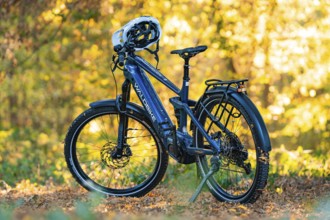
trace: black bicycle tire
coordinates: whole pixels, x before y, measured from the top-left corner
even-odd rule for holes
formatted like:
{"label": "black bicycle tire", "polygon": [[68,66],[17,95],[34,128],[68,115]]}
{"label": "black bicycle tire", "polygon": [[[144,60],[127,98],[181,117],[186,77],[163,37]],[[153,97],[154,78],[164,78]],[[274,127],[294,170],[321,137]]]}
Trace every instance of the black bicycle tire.
{"label": "black bicycle tire", "polygon": [[[256,146],[257,158],[257,167],[255,177],[252,185],[250,188],[243,196],[235,198],[236,197],[228,197],[218,185],[211,182],[213,181],[207,181],[208,187],[211,193],[217,200],[221,201],[239,203],[254,203],[258,199],[265,187],[267,183],[269,168],[269,156],[268,152],[264,151]],[[235,107],[242,113],[249,126],[252,124],[259,123],[258,121],[253,120],[250,114],[254,114],[253,110],[249,107],[252,103],[244,103],[244,101],[240,102],[230,95],[228,95],[226,101],[230,103],[234,103]],[[207,164],[203,158],[203,156],[197,156],[196,161],[198,169],[205,175],[208,169]],[[215,99],[220,100],[224,94],[223,93],[219,94],[214,94],[210,95],[201,101],[205,107],[206,106]],[[197,107],[196,115],[198,119],[202,121],[200,117],[206,117],[206,114],[201,113],[205,112],[203,107]],[[195,145],[198,148],[198,143],[202,140],[198,140],[198,132],[196,128],[195,128],[193,133]],[[254,134],[259,131],[250,128],[255,143],[259,140],[255,140],[259,135]]]}
{"label": "black bicycle tire", "polygon": [[64,150],[64,154],[68,168],[75,180],[82,186],[86,189],[90,191],[94,191],[100,193],[112,196],[119,196],[138,197],[143,196],[155,188],[162,179],[166,171],[168,164],[168,155],[165,150],[164,147],[159,139],[156,134],[153,127],[144,110],[137,111],[136,107],[132,108],[127,103],[127,113],[129,117],[135,118],[135,120],[139,120],[139,122],[149,130],[157,144],[159,154],[158,155],[159,162],[157,162],[157,166],[154,173],[152,173],[152,177],[150,178],[140,186],[135,188],[131,188],[123,190],[113,189],[108,188],[97,185],[80,169],[80,171],[77,163],[79,163],[73,156],[73,152],[75,141],[84,125],[95,116],[104,114],[109,113],[113,113],[118,114],[117,108],[114,106],[116,105],[97,108],[91,108],[87,110],[78,116],[74,121],[70,127],[67,133],[65,140]]}

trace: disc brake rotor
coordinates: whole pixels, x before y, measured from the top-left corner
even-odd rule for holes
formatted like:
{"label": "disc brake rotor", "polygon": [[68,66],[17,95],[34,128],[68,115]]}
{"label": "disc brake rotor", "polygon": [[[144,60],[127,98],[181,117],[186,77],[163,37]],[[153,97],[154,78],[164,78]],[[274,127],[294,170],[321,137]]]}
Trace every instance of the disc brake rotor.
{"label": "disc brake rotor", "polygon": [[[130,159],[130,158],[129,154],[123,153],[123,155],[119,158],[113,158],[112,154],[116,151],[116,147],[117,145],[111,142],[107,143],[102,147],[100,154],[101,154],[101,159],[104,164],[113,169],[119,169],[124,167],[129,163]],[[130,151],[129,148],[125,148],[124,151],[125,152]]]}

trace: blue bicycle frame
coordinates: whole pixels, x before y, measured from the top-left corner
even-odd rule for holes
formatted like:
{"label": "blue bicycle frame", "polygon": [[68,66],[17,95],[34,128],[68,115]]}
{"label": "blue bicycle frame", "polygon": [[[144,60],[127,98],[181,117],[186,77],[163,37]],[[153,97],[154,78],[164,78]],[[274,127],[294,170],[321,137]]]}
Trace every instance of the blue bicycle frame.
{"label": "blue bicycle frame", "polygon": [[[142,58],[134,55],[132,56],[128,55],[124,68],[124,73],[126,80],[123,86],[123,93],[121,98],[119,107],[120,111],[125,111],[125,102],[129,101],[129,85],[132,85],[142,104],[146,110],[156,131],[161,138],[164,144],[168,150],[170,145],[177,146],[177,144],[184,143],[185,150],[192,155],[216,155],[220,153],[220,143],[213,140],[207,133],[203,127],[198,121],[191,110],[190,106],[194,106],[196,102],[188,99],[189,83],[189,59],[185,59],[183,83],[181,90],[177,87],[166,77],[154,67]],[[145,72],[147,72],[168,88],[178,95],[178,97],[171,98],[170,101],[173,105],[175,110],[180,112],[179,122],[179,126],[178,130],[171,120]],[[187,132],[187,116],[190,116],[192,122],[209,143],[212,149],[198,149],[192,146],[192,137]],[[125,144],[124,141],[125,124],[127,124],[127,118],[121,113],[119,131],[119,143]]]}

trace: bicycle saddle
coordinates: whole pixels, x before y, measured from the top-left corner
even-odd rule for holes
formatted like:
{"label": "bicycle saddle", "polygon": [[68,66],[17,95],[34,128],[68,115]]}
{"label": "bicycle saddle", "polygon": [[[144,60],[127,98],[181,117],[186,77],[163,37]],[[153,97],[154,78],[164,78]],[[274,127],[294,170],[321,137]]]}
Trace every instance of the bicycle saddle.
{"label": "bicycle saddle", "polygon": [[171,54],[178,54],[180,57],[185,58],[189,58],[194,56],[201,52],[205,51],[207,48],[207,46],[202,45],[204,46],[191,47],[183,49],[177,50],[175,50],[171,51]]}

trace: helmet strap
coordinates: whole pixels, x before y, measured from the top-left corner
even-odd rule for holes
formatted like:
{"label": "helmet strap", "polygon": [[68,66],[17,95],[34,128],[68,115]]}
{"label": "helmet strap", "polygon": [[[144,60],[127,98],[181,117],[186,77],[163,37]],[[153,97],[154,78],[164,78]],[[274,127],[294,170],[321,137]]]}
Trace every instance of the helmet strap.
{"label": "helmet strap", "polygon": [[150,53],[154,55],[155,60],[157,61],[156,68],[157,70],[158,68],[159,58],[158,54],[159,48],[159,39],[156,44],[156,49],[154,50],[148,49],[150,48],[145,48],[145,50],[146,50]]}

